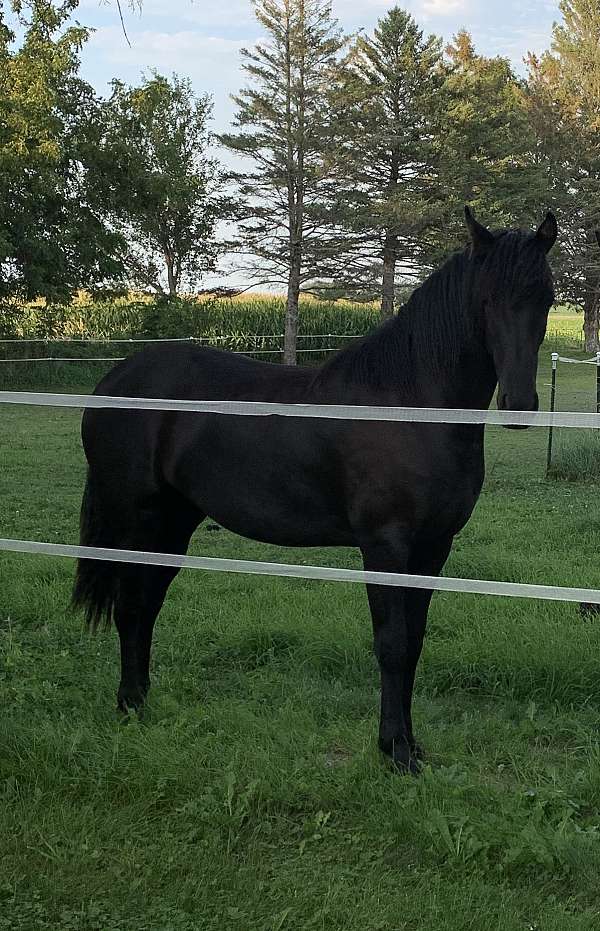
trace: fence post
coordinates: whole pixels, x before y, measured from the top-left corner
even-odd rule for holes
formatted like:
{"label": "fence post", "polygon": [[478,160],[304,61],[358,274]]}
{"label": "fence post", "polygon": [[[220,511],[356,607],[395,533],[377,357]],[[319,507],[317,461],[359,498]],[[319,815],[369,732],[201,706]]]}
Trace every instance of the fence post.
{"label": "fence post", "polygon": [[[550,399],[550,411],[553,413],[555,409],[556,383],[556,374],[559,355],[556,351],[551,354],[552,362],[551,384]],[[552,422],[549,427],[548,436],[546,475],[548,475],[550,469],[552,456],[553,430]],[[597,368],[597,377],[600,370],[600,368]],[[598,387],[598,379],[597,384]]]}
{"label": "fence post", "polygon": [[596,412],[600,414],[600,351],[596,351],[596,356]]}

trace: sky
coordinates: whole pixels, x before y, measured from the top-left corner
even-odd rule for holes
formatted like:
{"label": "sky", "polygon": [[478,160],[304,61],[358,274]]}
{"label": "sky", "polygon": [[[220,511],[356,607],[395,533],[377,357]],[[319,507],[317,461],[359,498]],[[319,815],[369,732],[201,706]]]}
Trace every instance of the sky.
{"label": "sky", "polygon": [[[82,52],[82,74],[103,96],[109,93],[109,83],[115,76],[130,84],[137,84],[142,74],[154,69],[168,76],[175,72],[190,79],[196,93],[210,93],[214,100],[214,132],[221,132],[230,128],[235,109],[230,97],[246,83],[240,68],[240,48],[252,46],[262,35],[254,18],[250,0],[132,0],[141,5],[141,10],[131,10],[128,0],[121,0],[130,47],[124,37],[115,0],[81,0],[76,19],[95,30]],[[466,27],[472,34],[476,51],[486,55],[508,56],[519,73],[525,73],[523,60],[528,51],[541,52],[549,46],[553,21],[559,18],[558,0],[395,0],[398,4],[411,12],[425,33],[434,33],[448,41],[461,28]],[[394,0],[333,0],[333,13],[347,33],[361,29],[371,31],[380,17],[394,4]],[[205,287],[213,284],[246,285],[246,281],[224,262],[215,279],[206,280]],[[225,165],[236,165],[233,154],[221,149],[218,156]]]}
{"label": "sky", "polygon": [[[115,0],[81,0],[77,18],[83,24],[96,30],[82,52],[82,74],[102,94],[108,93],[108,84],[113,77],[137,84],[142,73],[155,69],[166,75],[176,72],[190,78],[197,93],[210,92],[214,98],[214,128],[218,133],[229,127],[235,109],[229,97],[243,85],[244,79],[239,66],[240,48],[250,46],[260,37],[260,30],[253,17],[250,0],[142,0],[142,12],[131,10],[123,0],[124,16],[131,47],[127,43],[121,28]],[[524,73],[523,59],[528,51],[542,52],[549,45],[553,21],[559,18],[558,0],[404,0],[398,4],[412,13],[426,34],[432,32],[447,40],[463,26],[472,32],[476,51],[488,55],[500,54],[510,58],[519,72]],[[333,13],[347,32],[362,28],[370,32],[377,20],[393,5],[393,0],[333,0]]]}

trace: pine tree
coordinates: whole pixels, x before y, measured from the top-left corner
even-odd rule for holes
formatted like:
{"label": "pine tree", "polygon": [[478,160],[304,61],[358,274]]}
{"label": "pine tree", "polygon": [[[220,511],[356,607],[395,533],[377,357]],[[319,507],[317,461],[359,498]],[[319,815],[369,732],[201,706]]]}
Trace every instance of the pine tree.
{"label": "pine tree", "polygon": [[381,316],[390,317],[394,311],[397,266],[409,267],[418,262],[423,248],[423,234],[431,224],[439,208],[434,191],[436,172],[435,130],[436,114],[443,77],[440,67],[441,42],[433,36],[425,37],[409,13],[395,6],[378,23],[373,36],[359,36],[345,64],[342,81],[332,96],[334,151],[332,158],[340,178],[331,212],[332,226],[339,225],[338,262],[330,262],[329,276],[359,290],[373,286],[373,279],[380,278]]}
{"label": "pine tree", "polygon": [[469,33],[463,29],[447,47],[448,71],[445,87],[446,114],[440,137],[441,174],[446,192],[447,213],[445,222],[440,232],[447,242],[449,231],[459,243],[463,238],[462,207],[467,202],[490,224],[498,226],[529,224],[533,214],[548,206],[548,180],[537,155],[537,140],[529,119],[525,98],[525,85],[515,74],[508,60],[501,57],[490,58],[477,54]]}
{"label": "pine tree", "polygon": [[331,15],[331,0],[253,0],[254,12],[267,37],[251,50],[242,50],[243,68],[250,83],[234,99],[237,105],[236,132],[223,135],[220,140],[232,151],[254,163],[252,170],[237,172],[240,193],[248,208],[239,225],[240,242],[237,247],[246,255],[244,268],[265,283],[287,283],[284,362],[295,364],[299,297],[303,283],[313,279],[318,272],[322,228],[308,218],[311,206],[320,200],[325,182],[323,154],[328,133],[327,92],[333,78],[337,57],[343,45],[341,34]]}
{"label": "pine tree", "polygon": [[562,248],[555,265],[558,294],[583,309],[586,349],[593,351],[599,348],[598,336],[600,304],[600,254],[594,231],[600,226],[600,6],[593,0],[562,0],[559,7],[564,21],[554,26],[552,47],[539,58],[529,55],[529,103],[531,120],[537,131],[541,158],[550,179],[554,203],[560,218]]}

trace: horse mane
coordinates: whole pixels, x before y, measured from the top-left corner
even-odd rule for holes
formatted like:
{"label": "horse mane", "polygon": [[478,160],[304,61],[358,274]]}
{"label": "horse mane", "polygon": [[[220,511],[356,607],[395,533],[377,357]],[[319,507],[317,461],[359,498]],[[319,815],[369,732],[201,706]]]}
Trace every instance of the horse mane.
{"label": "horse mane", "polygon": [[521,230],[498,230],[493,233],[497,241],[486,262],[484,279],[480,281],[477,274],[481,264],[469,245],[464,250],[454,253],[416,289],[395,316],[386,321],[369,334],[337,352],[320,367],[314,381],[321,384],[332,379],[355,384],[368,384],[374,387],[405,387],[412,384],[417,362],[420,370],[433,378],[456,367],[466,343],[474,336],[480,323],[476,314],[475,283],[492,293],[500,287],[512,298],[543,286],[549,272],[543,251],[534,245],[534,234]]}

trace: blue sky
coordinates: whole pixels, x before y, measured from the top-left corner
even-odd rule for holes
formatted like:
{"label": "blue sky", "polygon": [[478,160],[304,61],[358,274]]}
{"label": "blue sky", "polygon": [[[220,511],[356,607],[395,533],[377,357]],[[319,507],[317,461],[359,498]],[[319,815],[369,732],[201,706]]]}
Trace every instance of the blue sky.
{"label": "blue sky", "polygon": [[[118,77],[136,84],[142,72],[154,68],[166,74],[176,72],[191,79],[197,92],[210,92],[215,98],[215,130],[220,131],[229,125],[233,111],[229,95],[242,85],[243,79],[239,67],[239,49],[252,44],[260,37],[260,30],[253,18],[250,0],[144,0],[141,13],[124,8],[126,24],[132,47],[128,46],[122,33],[114,0],[81,0],[78,20],[96,30],[82,54],[83,75],[103,94],[111,78]],[[487,54],[501,54],[510,58],[519,70],[523,71],[522,60],[528,50],[540,52],[549,45],[553,20],[559,19],[558,0],[406,0],[401,4],[412,13],[426,32],[433,32],[448,39],[463,25],[472,32],[477,50]],[[333,12],[347,31],[363,27],[368,31],[393,3],[388,0],[333,0]]]}

